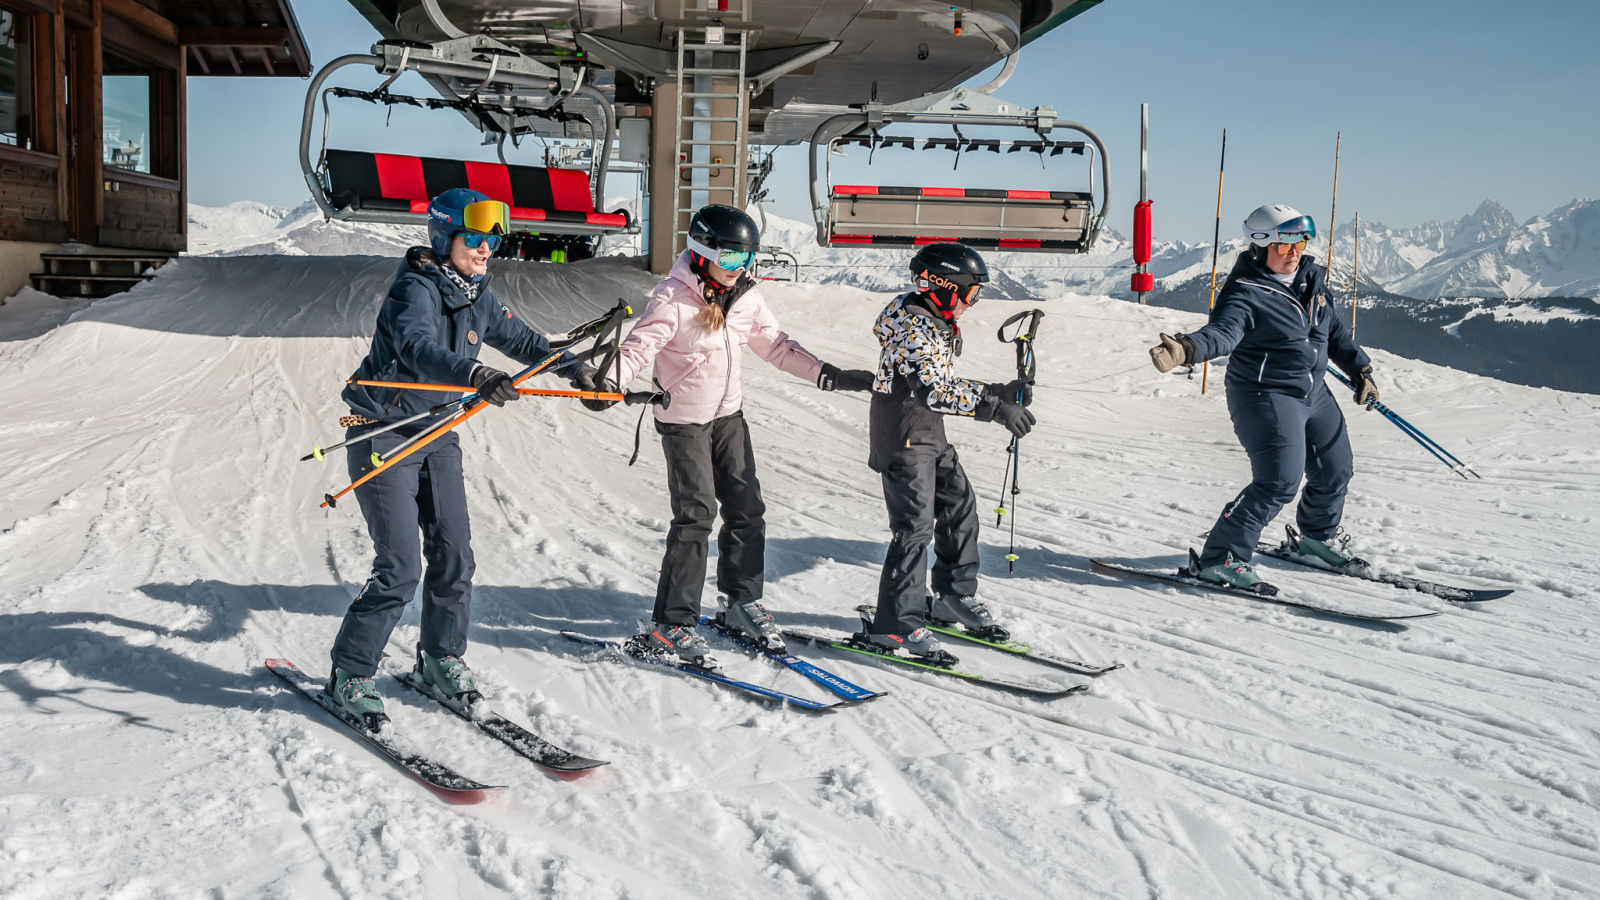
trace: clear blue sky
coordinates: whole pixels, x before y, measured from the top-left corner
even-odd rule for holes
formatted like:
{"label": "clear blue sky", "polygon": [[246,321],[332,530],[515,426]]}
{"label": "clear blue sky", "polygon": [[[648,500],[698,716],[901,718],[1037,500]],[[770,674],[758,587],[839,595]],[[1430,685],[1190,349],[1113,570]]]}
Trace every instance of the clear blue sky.
{"label": "clear blue sky", "polygon": [[[1114,193],[1110,224],[1126,233],[1137,189],[1139,103],[1151,104],[1150,195],[1155,200],[1157,239],[1209,240],[1214,220],[1220,131],[1228,129],[1228,161],[1223,203],[1224,237],[1252,207],[1270,201],[1299,206],[1323,223],[1329,213],[1335,133],[1344,133],[1338,218],[1347,225],[1353,212],[1395,227],[1460,217],[1491,196],[1524,220],[1577,198],[1600,196],[1600,6],[1591,0],[1343,0],[1339,2],[1266,4],[1236,0],[1107,0],[1024,50],[1016,74],[998,95],[1028,105],[1044,103],[1098,130],[1111,149]],[[189,80],[190,200],[209,206],[245,199],[292,207],[308,197],[295,160],[304,80],[195,78]],[[493,148],[479,148],[477,132],[453,113],[396,109],[386,127],[385,112],[348,99],[336,113],[332,145],[488,160]],[[377,35],[344,0],[293,0],[316,65],[343,54],[365,52]],[[808,220],[804,152],[789,147],[779,152],[773,213]],[[949,181],[948,160],[928,162],[919,154],[887,158],[896,174],[876,176],[878,183],[977,183],[978,170]],[[1003,172],[994,187],[1032,187],[1036,169]],[[1054,175],[1065,188],[1083,177],[1075,165]],[[352,86],[363,76],[348,68]]]}

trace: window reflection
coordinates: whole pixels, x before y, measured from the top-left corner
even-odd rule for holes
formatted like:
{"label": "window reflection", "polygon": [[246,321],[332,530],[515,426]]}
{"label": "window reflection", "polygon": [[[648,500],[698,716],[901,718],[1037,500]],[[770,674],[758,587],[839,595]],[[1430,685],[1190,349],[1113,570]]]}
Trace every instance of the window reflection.
{"label": "window reflection", "polygon": [[149,75],[108,75],[102,78],[104,157],[104,164],[146,173],[151,171],[150,123],[151,119],[151,79]]}

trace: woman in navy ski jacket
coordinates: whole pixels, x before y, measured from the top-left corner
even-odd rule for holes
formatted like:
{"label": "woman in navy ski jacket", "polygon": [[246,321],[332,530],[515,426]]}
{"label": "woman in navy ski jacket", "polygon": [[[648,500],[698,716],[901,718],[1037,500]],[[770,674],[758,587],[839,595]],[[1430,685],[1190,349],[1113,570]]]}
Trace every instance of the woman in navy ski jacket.
{"label": "woman in navy ski jacket", "polygon": [[[421,678],[449,699],[470,705],[478,696],[471,673],[461,659],[467,646],[473,563],[459,440],[452,431],[426,445],[354,490],[376,552],[372,573],[346,614],[331,652],[334,670],[328,691],[343,709],[372,728],[387,720],[372,678],[394,627],[421,581],[423,606],[417,664]],[[484,401],[500,406],[519,397],[511,377],[476,360],[485,342],[526,366],[543,362],[553,352],[547,340],[503,307],[490,289],[487,261],[510,226],[506,205],[473,191],[458,188],[436,197],[429,206],[430,246],[410,249],[378,314],[372,345],[342,395],[350,409],[348,440],[382,423],[404,419],[453,398],[447,394],[354,384],[358,380],[470,385]],[[348,445],[347,456],[350,477],[356,481],[373,468],[372,455],[387,456],[411,438],[440,424],[436,416]],[[567,353],[550,370],[592,391],[595,371]]]}
{"label": "woman in navy ski jacket", "polygon": [[1315,229],[1311,218],[1281,204],[1260,207],[1245,222],[1245,234],[1252,244],[1238,259],[1220,293],[1207,325],[1191,334],[1161,335],[1162,344],[1150,352],[1160,372],[1228,355],[1225,389],[1234,429],[1251,460],[1252,483],[1224,508],[1198,558],[1191,552],[1190,575],[1270,594],[1277,590],[1259,579],[1249,564],[1262,531],[1298,491],[1302,477],[1306,480],[1288,550],[1335,567],[1356,563],[1339,528],[1347,485],[1353,473],[1353,458],[1343,416],[1323,379],[1330,360],[1352,379],[1358,404],[1377,400],[1369,358],[1354,341],[1333,304],[1326,269],[1303,252]]}

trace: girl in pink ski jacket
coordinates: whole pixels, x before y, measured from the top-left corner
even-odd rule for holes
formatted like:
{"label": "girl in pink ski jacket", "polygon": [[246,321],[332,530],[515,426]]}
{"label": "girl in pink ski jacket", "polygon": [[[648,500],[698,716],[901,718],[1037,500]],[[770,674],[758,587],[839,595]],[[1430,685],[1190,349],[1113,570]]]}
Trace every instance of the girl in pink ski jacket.
{"label": "girl in pink ski jacket", "polygon": [[698,211],[690,225],[689,244],[664,281],[656,287],[638,324],[621,344],[616,370],[604,373],[625,386],[654,362],[654,377],[671,395],[670,407],[654,407],[656,427],[662,439],[673,516],[659,578],[652,627],[633,641],[636,649],[695,665],[712,665],[704,638],[696,634],[712,523],[720,509],[723,519],[719,535],[718,589],[727,606],[717,622],[766,648],[781,649],[782,637],[763,605],[764,511],[747,424],[742,413],[741,366],[745,347],[781,370],[830,390],[871,390],[872,372],[843,371],[824,363],[783,332],[748,271],[759,242],[759,232],[750,216],[732,207],[712,205]]}

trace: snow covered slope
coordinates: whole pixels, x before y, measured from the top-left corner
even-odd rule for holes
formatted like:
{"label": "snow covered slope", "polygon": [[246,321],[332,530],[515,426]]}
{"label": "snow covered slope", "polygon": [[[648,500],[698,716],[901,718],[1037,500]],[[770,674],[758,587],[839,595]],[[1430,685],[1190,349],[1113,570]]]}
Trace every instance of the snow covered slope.
{"label": "snow covered slope", "polygon": [[[704,683],[594,655],[556,636],[566,626],[620,637],[649,610],[668,512],[661,458],[649,428],[639,465],[627,468],[634,416],[530,399],[477,417],[463,432],[478,570],[470,659],[496,707],[570,748],[613,764],[576,782],[560,782],[382,679],[397,726],[467,775],[510,787],[477,806],[447,806],[266,673],[261,660],[281,654],[319,673],[344,608],[367,573],[371,549],[354,505],[319,511],[320,495],[343,484],[342,461],[296,462],[315,443],[336,439],[339,387],[362,353],[393,259],[181,259],[149,283],[55,322],[28,303],[31,324],[0,339],[0,895],[10,900],[89,898],[1008,898],[1580,898],[1600,895],[1600,671],[1596,503],[1600,498],[1600,400],[1502,383],[1379,353],[1385,400],[1486,475],[1461,483],[1378,416],[1347,409],[1359,463],[1345,522],[1377,564],[1439,580],[1518,589],[1510,598],[1470,607],[1313,573],[1274,572],[1289,594],[1383,598],[1441,612],[1410,627],[1366,627],[1241,600],[1109,581],[1089,572],[1090,556],[1173,565],[1248,476],[1218,389],[1154,372],[1144,352],[1156,333],[1194,327],[1195,315],[1078,295],[1048,301],[1039,340],[1038,429],[1023,443],[1017,574],[1005,574],[1005,534],[985,528],[981,587],[1024,640],[1087,660],[1127,662],[1082,696],[1046,704],[807,649],[803,654],[889,697],[820,717],[761,705]],[[768,605],[786,622],[843,630],[874,589],[886,533],[877,479],[866,467],[866,398],[821,392],[750,359],[746,394],[769,513]],[[545,328],[558,331],[650,283],[638,270],[607,262],[507,269],[501,297]],[[837,365],[870,363],[869,324],[886,298],[843,287],[772,286],[773,307],[792,335]],[[997,427],[961,420],[950,427],[985,509],[994,504],[1006,443]],[[1017,305],[989,301],[973,310],[962,372],[994,381],[1008,377],[1011,351],[987,336]],[[721,646],[731,672],[801,693],[808,683]],[[953,646],[971,666],[1070,683],[1084,679]],[[404,659],[418,635],[413,607],[389,648]]]}

